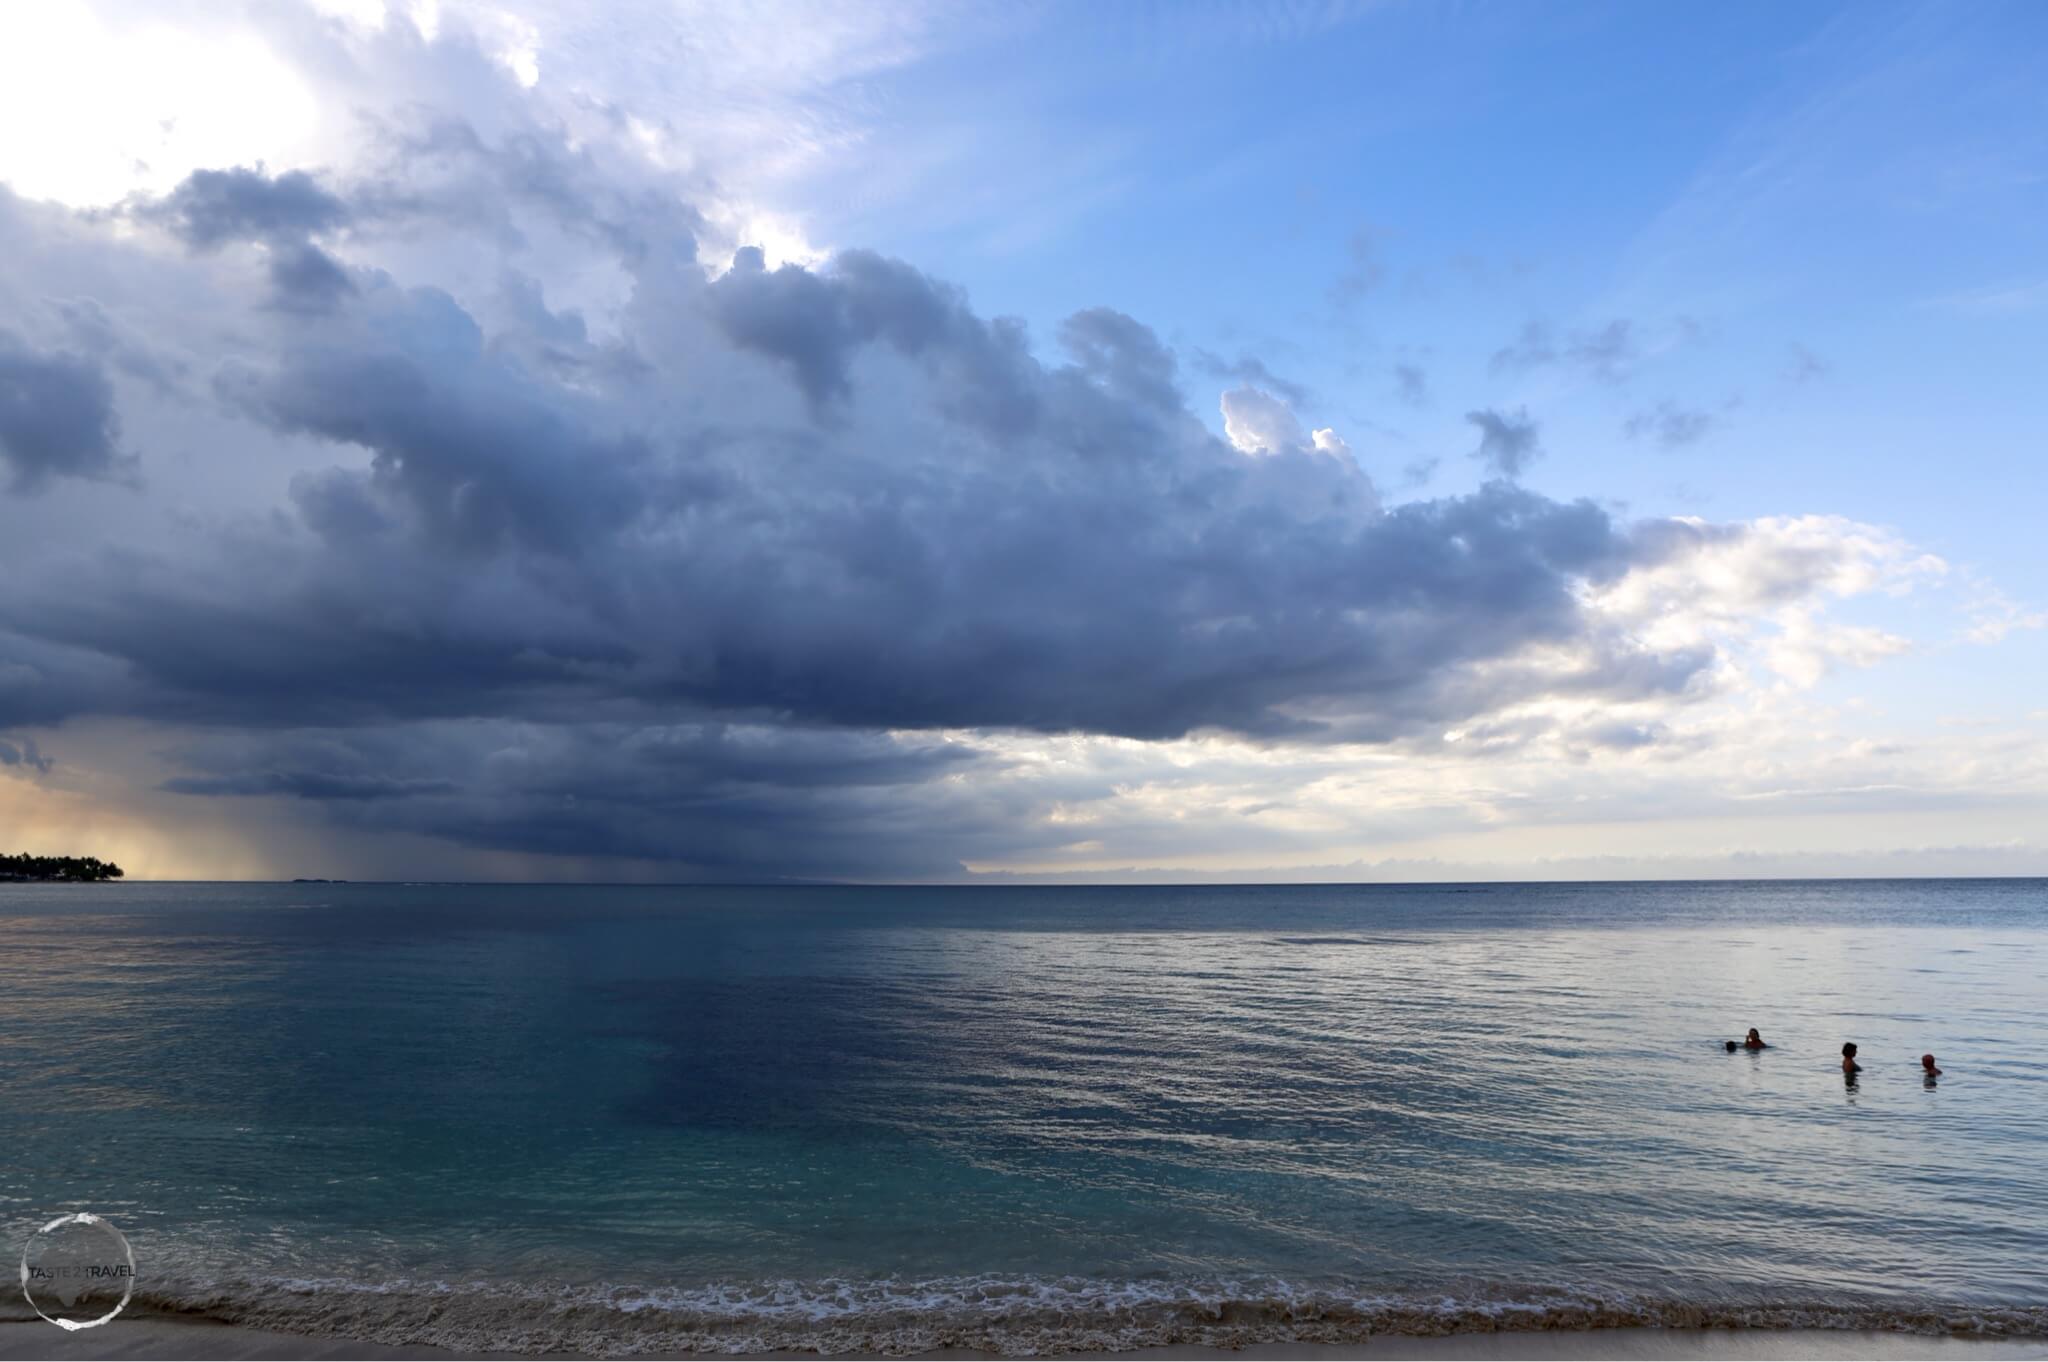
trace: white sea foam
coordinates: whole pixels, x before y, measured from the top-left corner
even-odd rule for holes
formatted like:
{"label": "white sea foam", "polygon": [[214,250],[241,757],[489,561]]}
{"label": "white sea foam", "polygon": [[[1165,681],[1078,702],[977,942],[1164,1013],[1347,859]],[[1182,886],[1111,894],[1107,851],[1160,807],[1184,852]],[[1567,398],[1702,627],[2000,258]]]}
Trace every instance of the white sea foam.
{"label": "white sea foam", "polygon": [[280,1278],[199,1284],[156,1283],[137,1297],[142,1308],[201,1315],[247,1326],[384,1343],[431,1343],[462,1350],[615,1354],[693,1351],[740,1354],[790,1349],[905,1354],[940,1348],[984,1349],[1011,1354],[1049,1354],[1168,1345],[1234,1347],[1260,1342],[1355,1342],[1370,1336],[1645,1326],[1866,1329],[1987,1336],[2048,1336],[2048,1306],[2019,1308],[1913,1301],[1682,1300],[1567,1288],[1494,1288],[1408,1295],[1292,1285],[1278,1280],[1133,1281],[966,1276],[917,1280],[715,1283],[698,1286],[547,1286],[489,1282]]}

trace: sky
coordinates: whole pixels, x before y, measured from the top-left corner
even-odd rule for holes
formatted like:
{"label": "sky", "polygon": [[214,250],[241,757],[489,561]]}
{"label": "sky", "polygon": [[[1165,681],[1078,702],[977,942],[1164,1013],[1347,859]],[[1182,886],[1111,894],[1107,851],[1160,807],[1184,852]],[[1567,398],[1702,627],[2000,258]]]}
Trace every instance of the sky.
{"label": "sky", "polygon": [[107,856],[138,877],[693,881],[1282,881],[2048,873],[2048,81],[2048,10],[2032,4],[774,4],[51,0],[0,8],[0,850]]}

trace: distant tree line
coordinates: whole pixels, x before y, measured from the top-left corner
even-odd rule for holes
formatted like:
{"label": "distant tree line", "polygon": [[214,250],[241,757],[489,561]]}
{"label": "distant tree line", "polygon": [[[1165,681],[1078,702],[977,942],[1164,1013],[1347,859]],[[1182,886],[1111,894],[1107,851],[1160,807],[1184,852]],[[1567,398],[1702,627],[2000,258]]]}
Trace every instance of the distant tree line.
{"label": "distant tree line", "polygon": [[92,857],[58,857],[23,854],[0,854],[0,881],[102,881],[121,878],[124,873],[118,865]]}

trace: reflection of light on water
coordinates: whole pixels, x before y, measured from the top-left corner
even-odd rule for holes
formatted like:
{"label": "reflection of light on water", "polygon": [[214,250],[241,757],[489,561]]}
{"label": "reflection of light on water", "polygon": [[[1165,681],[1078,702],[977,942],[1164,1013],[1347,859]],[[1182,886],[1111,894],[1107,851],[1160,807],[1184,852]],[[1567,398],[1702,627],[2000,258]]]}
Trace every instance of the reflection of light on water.
{"label": "reflection of light on water", "polygon": [[[10,1206],[103,1192],[138,1204],[119,1216],[169,1274],[383,1275],[637,1284],[993,1274],[1118,1279],[1235,1273],[1395,1287],[1450,1278],[1820,1296],[1905,1290],[1964,1301],[2041,1300],[2048,1232],[2026,1208],[2048,1200],[2037,1116],[2048,1067],[2038,928],[1785,924],[1796,903],[1682,928],[1513,925],[1513,902],[1495,893],[1451,930],[1432,928],[1449,896],[1336,908],[1309,894],[1235,910],[1162,895],[995,900],[861,895],[336,886],[319,892],[211,887],[178,913],[0,917],[0,1054],[26,1097],[0,1112],[0,1137],[33,1153],[0,1173]],[[1916,1081],[1923,1051],[1969,1056],[1969,1091],[1934,1103]],[[1837,1092],[1842,1040],[1857,1040],[1867,1072]],[[1775,1048],[1727,1055],[1719,1045],[1754,1024]],[[1053,905],[1031,931],[1009,904]]]}

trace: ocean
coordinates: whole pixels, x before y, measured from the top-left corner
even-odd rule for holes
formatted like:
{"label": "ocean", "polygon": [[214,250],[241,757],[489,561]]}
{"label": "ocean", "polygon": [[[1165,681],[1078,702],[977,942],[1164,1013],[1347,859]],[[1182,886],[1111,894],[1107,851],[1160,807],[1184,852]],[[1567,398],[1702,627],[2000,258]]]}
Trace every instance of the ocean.
{"label": "ocean", "polygon": [[[1898,881],[1229,888],[711,888],[343,884],[0,885],[0,1212],[11,1257],[47,1218],[78,1209],[105,1215],[133,1245],[137,1309],[189,1310],[261,1327],[482,1349],[602,1351],[991,1348],[1008,1351],[1353,1339],[1372,1333],[1643,1324],[1809,1325],[2048,1335],[2048,880]],[[1855,1040],[1866,1070],[1852,1086],[1838,1070],[1841,1043]],[[1753,1025],[1773,1048],[1725,1053]],[[1917,1060],[1929,1050],[1945,1073],[1930,1087]]]}

